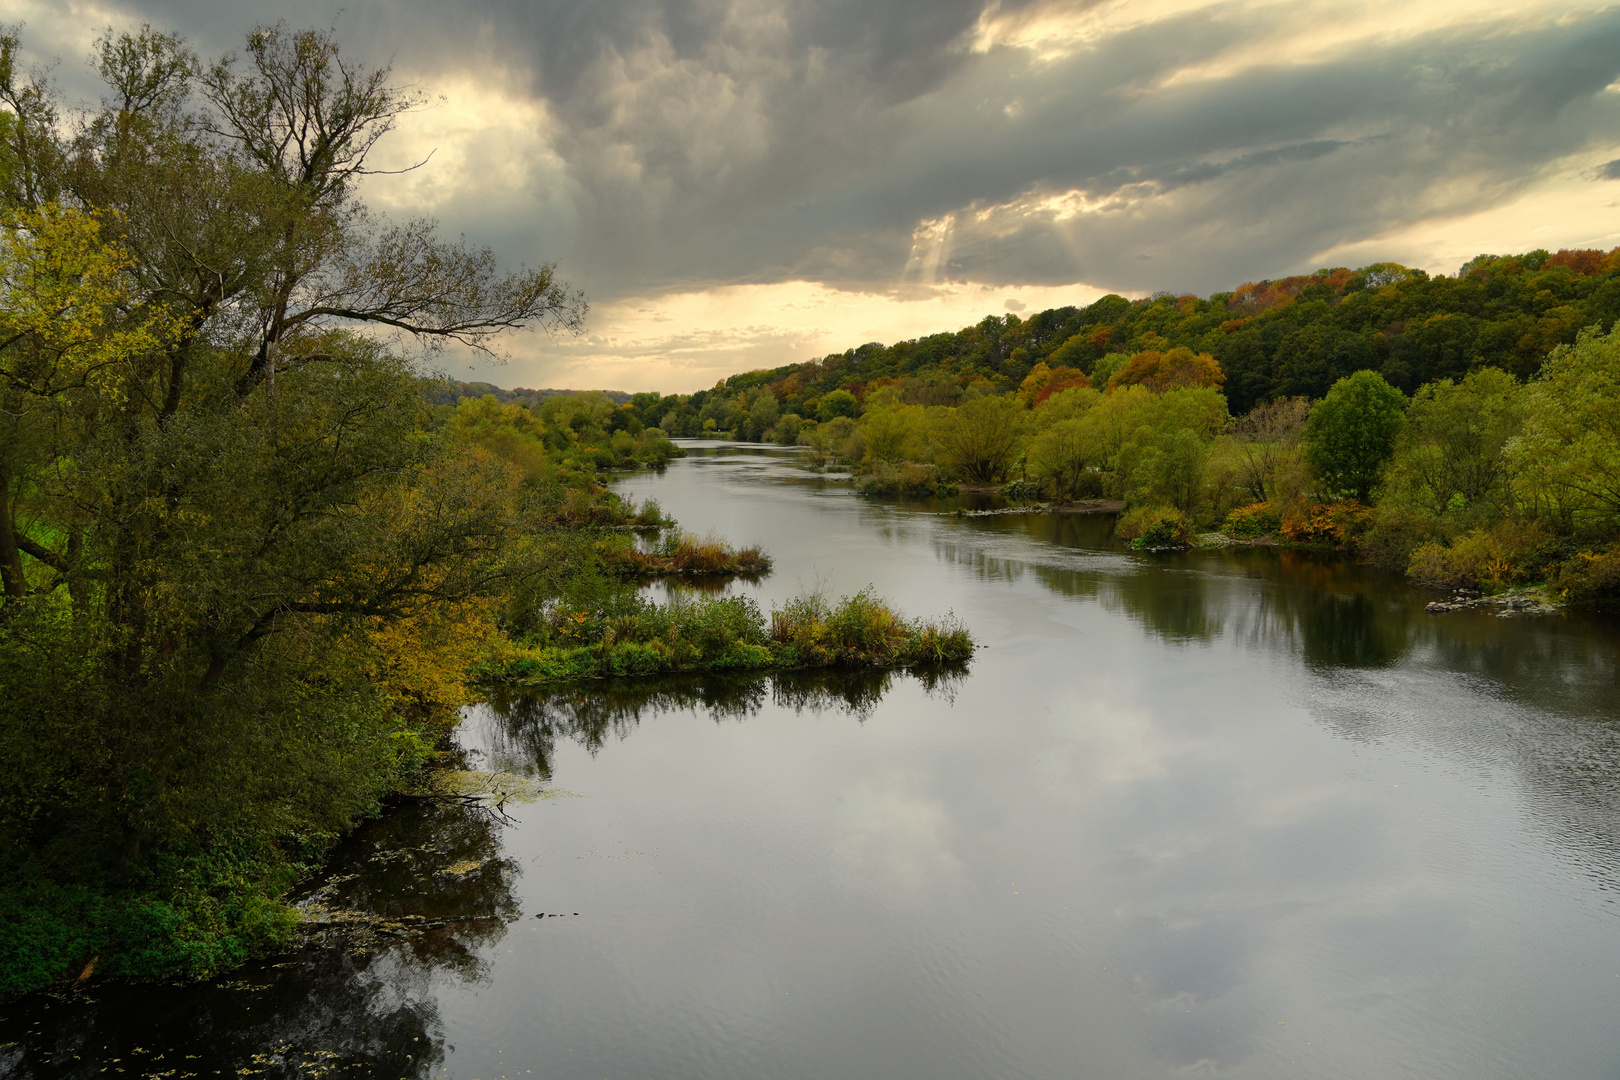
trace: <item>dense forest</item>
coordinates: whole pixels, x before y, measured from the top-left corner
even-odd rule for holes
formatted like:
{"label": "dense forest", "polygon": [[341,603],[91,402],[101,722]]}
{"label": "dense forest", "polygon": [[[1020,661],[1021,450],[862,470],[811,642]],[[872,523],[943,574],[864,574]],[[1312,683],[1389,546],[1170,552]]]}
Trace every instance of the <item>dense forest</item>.
{"label": "dense forest", "polygon": [[965,659],[973,647],[962,627],[903,620],[868,592],[840,602],[810,595],[769,614],[737,600],[681,596],[657,606],[636,593],[645,577],[768,571],[767,555],[682,533],[653,505],[631,506],[606,489],[608,470],[660,465],[677,452],[660,428],[641,425],[603,393],[445,394],[445,382],[421,375],[444,343],[490,352],[497,334],[523,327],[575,332],[586,305],[548,266],[502,271],[488,251],[440,238],[430,220],[389,221],[370,211],[355,192],[373,147],[420,97],[344,57],[332,35],[273,26],[251,32],[241,53],[204,63],[176,36],[147,29],[100,38],[93,56],[108,93],[97,107],[66,111],[43,77],[18,70],[19,37],[0,33],[0,758],[0,997],[76,977],[166,977],[214,972],[291,933],[297,918],[280,897],[337,837],[433,762],[461,707],[491,684],[682,670],[901,665]]}

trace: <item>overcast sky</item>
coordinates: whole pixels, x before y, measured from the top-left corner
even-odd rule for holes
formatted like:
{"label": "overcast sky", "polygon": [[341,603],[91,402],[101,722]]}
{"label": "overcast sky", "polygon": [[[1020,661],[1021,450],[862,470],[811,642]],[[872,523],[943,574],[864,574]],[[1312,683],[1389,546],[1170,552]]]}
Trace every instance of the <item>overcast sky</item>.
{"label": "overcast sky", "polygon": [[336,27],[344,49],[445,100],[405,120],[377,161],[400,165],[435,151],[425,169],[368,181],[367,201],[395,215],[429,214],[514,263],[555,260],[593,305],[582,339],[515,338],[506,367],[457,363],[455,374],[510,385],[695,391],[730,373],[961,326],[991,314],[1086,302],[1103,293],[1208,292],[1322,267],[1392,260],[1447,274],[1475,253],[1620,245],[1620,7],[1507,0],[1204,2],[1200,0],[460,0],[297,2],[290,0],[0,0],[36,57],[61,59],[55,78],[70,95],[94,96],[82,62],[100,29],[149,23],[186,33],[205,56],[232,50],[256,21]]}

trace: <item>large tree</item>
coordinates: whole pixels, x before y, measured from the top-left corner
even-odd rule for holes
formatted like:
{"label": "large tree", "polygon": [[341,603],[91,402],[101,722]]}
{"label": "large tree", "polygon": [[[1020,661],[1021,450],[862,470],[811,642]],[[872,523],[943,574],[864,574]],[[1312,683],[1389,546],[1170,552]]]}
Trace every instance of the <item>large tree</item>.
{"label": "large tree", "polygon": [[326,32],[260,27],[239,54],[202,64],[178,37],[148,29],[103,37],[94,53],[108,97],[70,122],[46,85],[16,70],[17,35],[0,33],[0,192],[7,233],[0,385],[0,663],[6,683],[0,733],[9,754],[42,763],[38,786],[0,799],[8,839],[74,830],[108,836],[115,860],[126,867],[146,847],[238,827],[256,814],[266,829],[335,825],[369,797],[407,707],[381,656],[403,622],[426,625],[498,591],[517,572],[511,540],[532,525],[533,493],[507,462],[489,454],[446,455],[423,423],[425,404],[408,349],[493,349],[496,334],[522,328],[577,330],[586,305],[547,265],[504,273],[489,251],[439,237],[431,220],[387,221],[370,212],[358,194],[376,144],[420,99],[391,83],[388,69],[354,65]]}

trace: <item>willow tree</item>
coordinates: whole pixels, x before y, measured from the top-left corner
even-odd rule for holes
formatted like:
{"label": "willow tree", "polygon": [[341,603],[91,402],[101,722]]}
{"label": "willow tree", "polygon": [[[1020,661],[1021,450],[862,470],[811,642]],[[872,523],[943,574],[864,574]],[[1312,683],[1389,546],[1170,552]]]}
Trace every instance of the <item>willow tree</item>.
{"label": "willow tree", "polygon": [[[431,220],[385,221],[358,194],[376,146],[421,97],[392,83],[388,69],[353,64],[327,32],[258,28],[240,53],[203,64],[179,37],[150,30],[104,36],[94,55],[109,91],[98,107],[68,118],[47,85],[16,70],[17,34],[0,34],[0,193],[6,213],[7,324],[1,337],[0,524],[0,738],[10,758],[39,766],[0,801],[0,822],[13,849],[39,851],[71,834],[127,870],[148,848],[209,844],[219,836],[334,829],[365,804],[413,734],[407,688],[385,676],[402,625],[474,609],[516,573],[511,540],[526,528],[525,494],[508,464],[487,455],[447,457],[424,424],[419,380],[405,351],[451,345],[489,352],[508,329],[578,330],[586,305],[547,265],[503,272],[489,251],[440,237]],[[54,303],[57,317],[20,325]]]}

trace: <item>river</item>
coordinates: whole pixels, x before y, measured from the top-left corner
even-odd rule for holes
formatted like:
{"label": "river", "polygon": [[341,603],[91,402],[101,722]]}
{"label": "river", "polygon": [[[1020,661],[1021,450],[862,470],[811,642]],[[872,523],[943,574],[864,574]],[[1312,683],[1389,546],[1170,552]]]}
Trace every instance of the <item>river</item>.
{"label": "river", "polygon": [[787,450],[699,443],[665,471],[622,481],[626,494],[655,497],[689,529],[765,546],[775,574],[730,587],[768,604],[813,587],[838,596],[869,585],[909,615],[958,615],[983,645],[966,674],[710,679],[588,687],[472,708],[458,737],[471,765],[527,778],[535,798],[506,806],[511,821],[443,806],[407,806],[357,831],[304,898],[388,916],[452,920],[425,932],[280,956],[189,988],[99,986],[0,1007],[0,1076],[209,1076],[672,1078],[1346,1078],[1609,1078],[1620,1071],[1620,621],[1592,616],[1498,617],[1486,610],[1426,616],[1423,593],[1388,574],[1305,553],[1242,549],[1158,556],[1121,551],[1104,516],[952,516],[948,502],[863,499]]}

